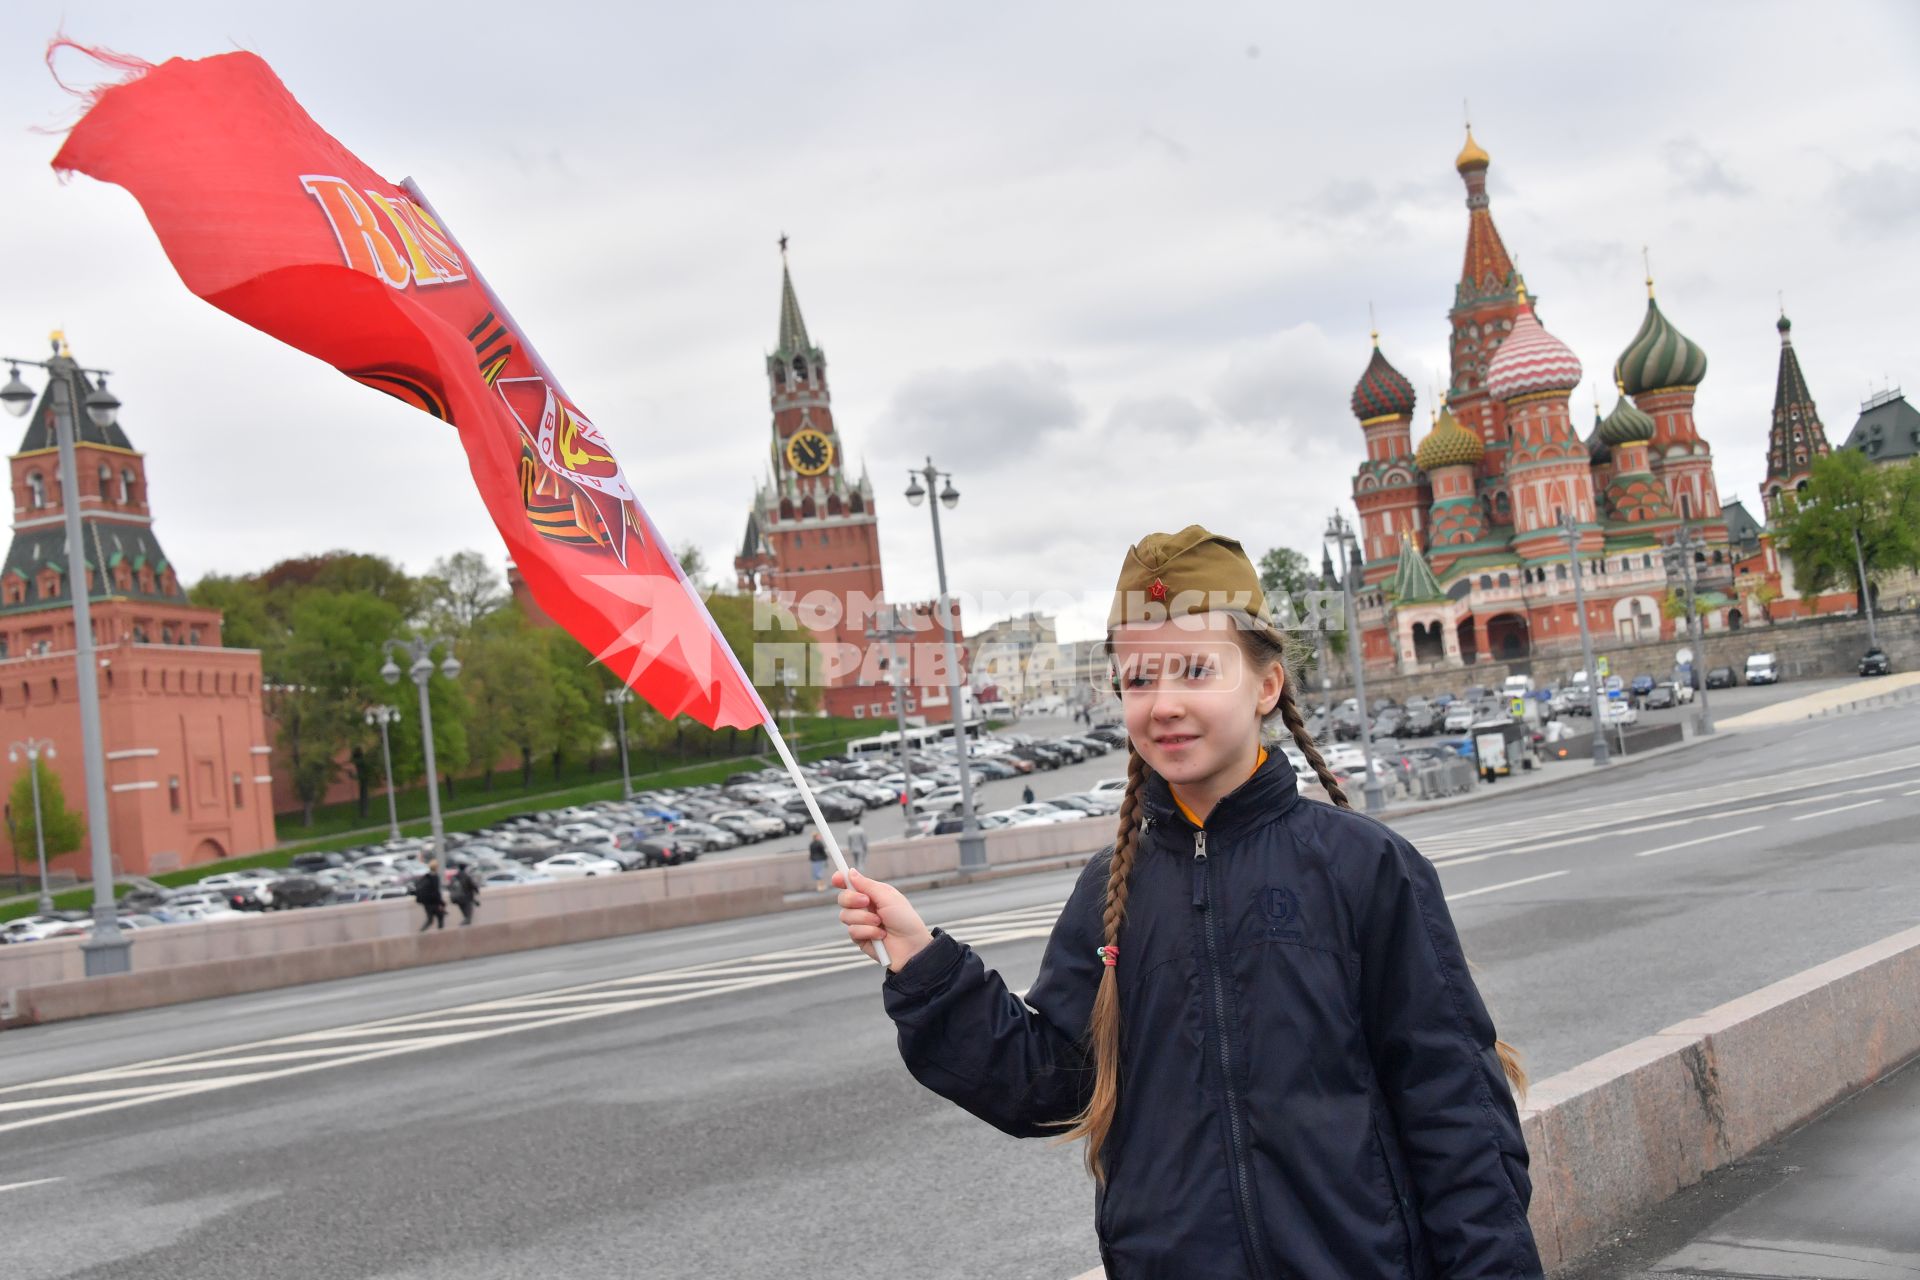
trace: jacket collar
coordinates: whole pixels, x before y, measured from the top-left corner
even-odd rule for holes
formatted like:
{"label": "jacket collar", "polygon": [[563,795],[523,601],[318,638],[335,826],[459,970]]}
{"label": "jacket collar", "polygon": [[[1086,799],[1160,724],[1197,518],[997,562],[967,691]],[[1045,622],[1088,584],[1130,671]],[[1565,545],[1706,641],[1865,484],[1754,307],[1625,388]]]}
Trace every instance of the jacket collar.
{"label": "jacket collar", "polygon": [[[1218,802],[1207,816],[1205,827],[1210,836],[1229,837],[1278,816],[1299,801],[1297,776],[1284,751],[1270,748],[1266,761],[1241,785]],[[1149,769],[1141,802],[1155,824],[1192,832],[1196,827],[1182,814],[1165,779]]]}

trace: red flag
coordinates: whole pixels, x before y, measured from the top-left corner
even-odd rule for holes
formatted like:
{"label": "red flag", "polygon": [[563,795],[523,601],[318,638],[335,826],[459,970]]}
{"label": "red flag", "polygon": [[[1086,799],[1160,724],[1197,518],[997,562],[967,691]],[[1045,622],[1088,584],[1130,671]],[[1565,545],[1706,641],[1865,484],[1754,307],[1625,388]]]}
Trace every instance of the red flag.
{"label": "red flag", "polygon": [[125,187],[139,201],[176,270],[195,295],[247,323],[457,427],[484,503],[540,607],[667,717],[686,714],[713,728],[766,723],[765,707],[646,513],[598,427],[566,394],[485,283],[447,224],[411,183],[397,185],[378,176],[310,118],[262,59],[235,52],[201,60],[170,60],[100,92],[52,164]]}

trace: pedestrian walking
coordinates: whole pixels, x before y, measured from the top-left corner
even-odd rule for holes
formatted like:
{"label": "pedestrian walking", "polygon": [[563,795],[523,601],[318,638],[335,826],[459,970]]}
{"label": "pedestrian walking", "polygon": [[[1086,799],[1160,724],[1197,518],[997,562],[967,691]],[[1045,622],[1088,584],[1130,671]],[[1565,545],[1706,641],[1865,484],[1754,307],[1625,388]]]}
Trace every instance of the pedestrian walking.
{"label": "pedestrian walking", "polygon": [[830,887],[827,880],[828,866],[828,855],[820,832],[816,828],[812,833],[808,851],[815,891],[825,891]]}
{"label": "pedestrian walking", "polygon": [[868,839],[861,819],[856,817],[848,833],[846,844],[846,853],[852,867],[856,869],[864,869],[868,848]]}
{"label": "pedestrian walking", "polygon": [[450,887],[451,899],[462,915],[461,926],[471,925],[480,895],[480,885],[468,864],[462,863],[455,871]]}
{"label": "pedestrian walking", "polygon": [[426,870],[414,882],[414,896],[423,909],[425,917],[419,931],[424,932],[433,927],[444,928],[447,913],[439,862],[435,859],[428,862]]}
{"label": "pedestrian walking", "polygon": [[1035,798],[1033,790],[1030,784],[1023,786],[1022,799],[1024,804],[1030,804],[1034,803]]}
{"label": "pedestrian walking", "polygon": [[[925,1085],[1013,1136],[1081,1138],[1098,1189],[1095,1229],[1108,1278],[1296,1276],[1297,1280],[1537,1280],[1543,1272],[1527,1218],[1531,1184],[1514,1094],[1526,1081],[1515,1050],[1501,1041],[1475,987],[1432,864],[1392,829],[1352,811],[1340,778],[1327,766],[1294,700],[1290,641],[1270,616],[1257,573],[1238,543],[1196,527],[1146,538],[1126,554],[1105,641],[1131,748],[1115,843],[1090,862],[1058,919],[1034,982],[1019,996],[957,937],[928,927],[900,890],[860,875],[838,876],[842,922],[863,950],[884,939],[891,965],[882,990],[907,1068]],[[1302,798],[1287,754],[1260,746],[1267,726],[1287,731],[1333,803]]]}

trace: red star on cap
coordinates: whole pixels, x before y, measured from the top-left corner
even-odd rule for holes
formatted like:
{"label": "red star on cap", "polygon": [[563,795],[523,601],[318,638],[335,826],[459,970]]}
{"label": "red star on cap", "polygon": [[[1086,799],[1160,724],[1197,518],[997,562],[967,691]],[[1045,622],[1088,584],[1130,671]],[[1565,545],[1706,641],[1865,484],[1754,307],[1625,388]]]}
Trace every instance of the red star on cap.
{"label": "red star on cap", "polygon": [[1149,596],[1156,601],[1164,600],[1166,595],[1166,589],[1162,580],[1156,578],[1150,587]]}

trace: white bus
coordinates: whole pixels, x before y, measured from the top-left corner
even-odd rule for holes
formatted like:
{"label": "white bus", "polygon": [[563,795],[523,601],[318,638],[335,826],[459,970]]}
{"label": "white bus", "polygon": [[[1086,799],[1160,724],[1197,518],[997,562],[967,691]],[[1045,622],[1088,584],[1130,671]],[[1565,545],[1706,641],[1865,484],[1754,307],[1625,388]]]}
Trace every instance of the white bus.
{"label": "white bus", "polygon": [[[901,736],[900,731],[889,731],[876,736],[852,740],[847,744],[847,756],[854,758],[865,758],[898,754]],[[943,728],[910,728],[906,730],[906,746],[911,751],[923,751],[946,736]]]}

